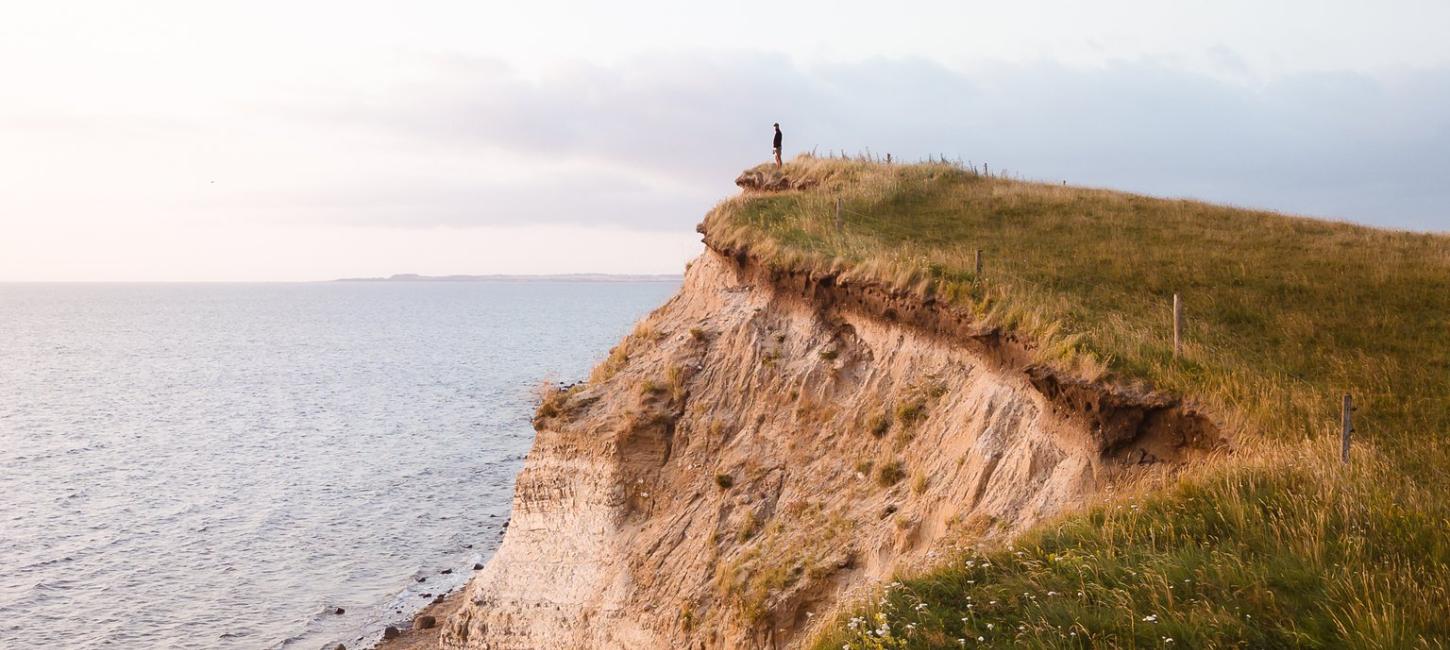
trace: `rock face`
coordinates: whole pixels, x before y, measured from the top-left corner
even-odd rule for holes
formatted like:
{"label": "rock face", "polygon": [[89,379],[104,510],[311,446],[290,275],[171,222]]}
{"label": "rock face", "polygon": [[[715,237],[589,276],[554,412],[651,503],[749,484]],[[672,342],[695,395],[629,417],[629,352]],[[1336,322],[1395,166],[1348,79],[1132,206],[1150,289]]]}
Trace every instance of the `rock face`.
{"label": "rock face", "polygon": [[1162,396],[1134,395],[1058,376],[1027,363],[1021,345],[932,305],[905,304],[888,290],[764,268],[742,252],[709,250],[691,265],[680,293],[644,320],[586,383],[545,397],[535,421],[538,435],[517,482],[511,523],[502,545],[469,587],[469,603],[442,625],[441,645],[451,649],[626,648],[790,648],[803,644],[843,598],[958,542],[1011,533],[1082,501],[1117,476],[1150,462],[1173,462],[1218,440],[1209,420]]}

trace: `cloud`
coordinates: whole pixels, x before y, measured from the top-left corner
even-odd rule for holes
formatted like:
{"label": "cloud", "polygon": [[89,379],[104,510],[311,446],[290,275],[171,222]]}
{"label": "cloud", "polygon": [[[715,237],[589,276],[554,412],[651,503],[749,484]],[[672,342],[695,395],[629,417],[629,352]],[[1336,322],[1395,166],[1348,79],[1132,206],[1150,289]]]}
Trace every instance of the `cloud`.
{"label": "cloud", "polygon": [[[1225,202],[1410,229],[1450,229],[1450,69],[1427,69],[1375,76],[1330,71],[1262,80],[1184,70],[1169,62],[1147,58],[1087,68],[1052,63],[980,65],[965,71],[910,57],[803,67],[785,56],[735,53],[646,57],[609,65],[582,63],[528,76],[496,60],[441,56],[411,78],[392,78],[366,91],[299,89],[285,102],[263,98],[206,114],[70,115],[0,111],[0,139],[10,136],[6,151],[27,153],[0,164],[12,183],[0,209],[150,214],[174,213],[213,219],[427,228],[543,224],[584,224],[656,231],[688,231],[714,202],[735,191],[731,182],[740,169],[767,160],[772,121],[783,123],[787,152],[870,151],[908,159],[945,155],[1034,178]],[[1222,46],[1209,54],[1233,69],[1236,55]]]}
{"label": "cloud", "polygon": [[[534,185],[529,191],[552,186],[572,197],[549,197],[528,218],[549,220],[583,213],[641,227],[684,227],[729,187],[735,171],[767,158],[771,122],[783,122],[788,151],[869,150],[908,159],[943,154],[1011,170],[1029,178],[1054,179],[1349,219],[1396,227],[1445,230],[1450,222],[1450,187],[1439,181],[1450,174],[1450,70],[1411,71],[1388,79],[1347,72],[1306,73],[1259,83],[1187,72],[1150,60],[1126,61],[1103,67],[1077,68],[1048,63],[987,66],[960,72],[922,59],[880,60],[806,68],[768,54],[644,58],[613,66],[577,65],[541,78],[526,78],[493,61],[452,60],[435,79],[333,108],[350,125],[451,152],[487,152],[540,164],[576,161],[611,181],[589,181],[584,174]],[[518,194],[486,183],[468,194],[478,201]],[[662,182],[675,188],[672,200],[650,201],[642,195]],[[1211,55],[1233,67],[1234,53],[1217,47]],[[623,178],[645,179],[631,191]],[[505,203],[528,203],[517,195]]]}

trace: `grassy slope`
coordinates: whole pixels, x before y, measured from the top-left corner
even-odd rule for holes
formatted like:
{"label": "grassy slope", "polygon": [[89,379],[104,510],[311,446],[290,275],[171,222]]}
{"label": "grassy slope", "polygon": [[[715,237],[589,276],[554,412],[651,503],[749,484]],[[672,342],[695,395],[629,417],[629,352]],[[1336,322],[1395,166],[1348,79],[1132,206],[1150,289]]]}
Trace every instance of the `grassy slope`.
{"label": "grassy slope", "polygon": [[[1150,489],[1121,495],[1033,530],[1010,549],[975,551],[885,592],[819,641],[819,647],[1102,646],[1394,647],[1450,645],[1450,434],[1450,236],[1395,232],[1183,201],[984,177],[946,164],[891,166],[852,160],[801,158],[786,165],[786,176],[820,182],[808,191],[740,196],[718,205],[705,222],[712,241],[746,247],[777,264],[868,276],[969,308],[980,318],[1037,340],[1040,360],[1091,377],[1126,383],[1143,382],[1197,400],[1221,418],[1235,435],[1237,452]],[[1339,396],[1351,392],[1358,403],[1356,461],[1347,469],[1336,462]],[[1171,295],[1183,293],[1188,323],[1184,359],[1171,357]],[[987,268],[979,279],[973,275],[973,250],[984,249]],[[844,228],[836,230],[834,205],[843,200]]]}

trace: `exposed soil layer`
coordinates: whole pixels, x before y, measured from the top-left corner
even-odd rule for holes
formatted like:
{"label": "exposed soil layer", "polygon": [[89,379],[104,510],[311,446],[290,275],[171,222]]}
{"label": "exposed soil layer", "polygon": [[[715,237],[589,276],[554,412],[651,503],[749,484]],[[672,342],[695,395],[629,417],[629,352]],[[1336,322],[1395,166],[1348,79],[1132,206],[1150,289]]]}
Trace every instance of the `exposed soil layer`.
{"label": "exposed soil layer", "polygon": [[878,282],[843,278],[840,274],[784,269],[761,262],[747,251],[713,242],[703,223],[700,230],[711,249],[731,258],[744,276],[772,286],[781,296],[797,296],[823,312],[847,310],[874,317],[927,336],[942,337],[969,350],[1001,373],[1021,373],[1055,408],[1061,417],[1073,420],[1090,435],[1089,444],[1105,457],[1142,463],[1183,460],[1186,454],[1227,448],[1227,441],[1209,415],[1171,395],[1071,377],[1031,361],[1032,343],[974,321],[968,314],[944,303],[893,288]]}
{"label": "exposed soil layer", "polygon": [[799,646],[843,598],[904,568],[927,564],[953,545],[1008,536],[1048,516],[1079,505],[1111,483],[1151,465],[1168,467],[1225,443],[1210,417],[1170,396],[1072,379],[1031,361],[1030,343],[979,325],[955,309],[871,282],[773,267],[743,251],[719,246],[705,233],[709,249],[689,267],[682,290],[614,350],[587,384],[546,397],[535,420],[538,436],[518,480],[510,529],[499,551],[468,588],[468,602],[444,623],[440,643],[447,648],[782,648]]}

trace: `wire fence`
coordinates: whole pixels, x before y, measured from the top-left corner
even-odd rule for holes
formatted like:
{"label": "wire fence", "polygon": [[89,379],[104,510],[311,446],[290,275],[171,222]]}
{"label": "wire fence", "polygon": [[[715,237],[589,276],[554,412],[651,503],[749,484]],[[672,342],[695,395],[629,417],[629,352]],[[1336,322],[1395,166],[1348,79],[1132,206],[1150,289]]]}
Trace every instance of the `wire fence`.
{"label": "wire fence", "polygon": [[[1162,297],[1142,298],[1138,306],[1149,309],[1163,308],[1168,315],[1167,324],[1164,329],[1172,333],[1163,337],[1171,343],[1172,357],[1176,360],[1189,358],[1183,347],[1187,340],[1187,320],[1184,313],[1185,302],[1181,293],[1174,292],[1168,304]],[[1046,283],[1014,272],[1008,264],[990,264],[983,255],[989,249],[975,249],[973,276],[974,282],[989,282],[995,279],[1002,279],[1046,293],[1060,292],[1065,286],[1059,282]],[[1350,394],[1344,393],[1340,410],[1340,461],[1346,464],[1350,462],[1351,437],[1354,432],[1353,415],[1357,410]],[[835,224],[838,235],[845,236],[847,225],[844,214],[873,220],[880,216],[860,212],[844,206],[844,202],[837,198]],[[1217,348],[1207,340],[1196,340],[1193,345],[1195,359],[1211,358]],[[1118,289],[1121,285],[1075,279],[1070,284],[1076,287],[1086,287],[1096,290]],[[930,259],[923,255],[923,261]]]}

